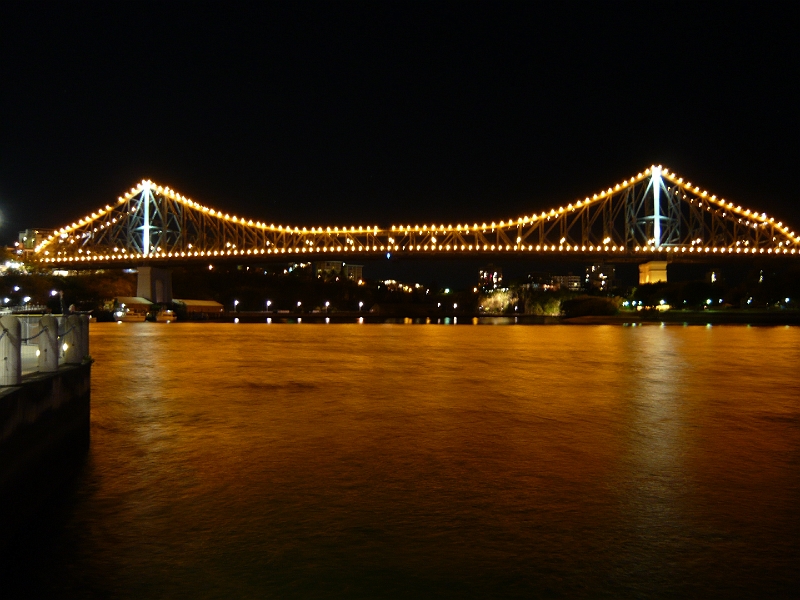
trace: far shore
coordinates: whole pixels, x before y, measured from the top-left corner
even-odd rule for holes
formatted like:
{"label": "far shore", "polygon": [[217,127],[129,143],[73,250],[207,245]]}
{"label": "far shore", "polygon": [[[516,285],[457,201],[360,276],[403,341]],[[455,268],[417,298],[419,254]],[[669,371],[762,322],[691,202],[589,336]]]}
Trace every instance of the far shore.
{"label": "far shore", "polygon": [[622,311],[614,315],[602,316],[559,316],[470,313],[443,313],[423,315],[415,314],[406,315],[401,312],[390,314],[348,311],[339,312],[281,313],[257,311],[229,312],[203,322],[278,323],[318,323],[411,324],[548,325],[558,324],[579,325],[627,325],[663,324],[676,325],[722,325],[726,324],[751,325],[800,325],[800,311],[790,310],[748,310],[724,309],[720,310],[641,311]]}

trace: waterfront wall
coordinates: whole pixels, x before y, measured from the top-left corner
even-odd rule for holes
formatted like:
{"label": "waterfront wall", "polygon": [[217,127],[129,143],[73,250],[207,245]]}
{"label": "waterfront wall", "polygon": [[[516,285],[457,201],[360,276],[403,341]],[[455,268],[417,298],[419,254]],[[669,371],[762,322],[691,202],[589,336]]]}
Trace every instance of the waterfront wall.
{"label": "waterfront wall", "polygon": [[0,550],[5,549],[17,531],[31,519],[47,498],[72,478],[85,460],[89,444],[90,422],[91,360],[86,360],[81,364],[60,366],[56,372],[38,373],[23,377],[19,386],[0,387]]}

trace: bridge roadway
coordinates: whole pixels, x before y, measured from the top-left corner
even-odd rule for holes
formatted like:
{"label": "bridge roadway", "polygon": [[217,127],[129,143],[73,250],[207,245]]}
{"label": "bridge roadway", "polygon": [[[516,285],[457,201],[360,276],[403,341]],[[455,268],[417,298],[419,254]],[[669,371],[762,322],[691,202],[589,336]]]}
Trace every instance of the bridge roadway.
{"label": "bridge roadway", "polygon": [[747,255],[752,261],[766,260],[783,263],[796,259],[796,252],[777,253],[766,249],[762,252],[745,254],[708,248],[695,252],[650,249],[642,251],[611,250],[607,251],[559,250],[509,250],[448,252],[444,251],[389,251],[385,250],[353,252],[330,251],[309,253],[281,252],[271,253],[263,252],[212,252],[189,256],[177,254],[158,256],[127,255],[114,258],[98,255],[85,259],[54,261],[46,266],[71,270],[89,270],[113,268],[135,268],[147,266],[157,266],[161,268],[173,268],[212,264],[282,264],[300,262],[331,261],[357,262],[396,260],[432,261],[467,260],[546,262],[586,262],[640,264],[652,261],[664,261],[671,263],[723,264],[736,262]]}

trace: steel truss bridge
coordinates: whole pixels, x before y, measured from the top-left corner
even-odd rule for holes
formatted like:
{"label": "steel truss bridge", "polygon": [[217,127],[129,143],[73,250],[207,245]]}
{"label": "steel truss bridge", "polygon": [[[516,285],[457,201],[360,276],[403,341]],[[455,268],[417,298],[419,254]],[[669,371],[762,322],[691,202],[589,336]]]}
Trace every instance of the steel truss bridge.
{"label": "steel truss bridge", "polygon": [[37,261],[55,267],[79,268],[135,264],[169,264],[222,259],[354,260],[390,256],[447,258],[485,256],[566,256],[571,254],[594,260],[688,260],[711,256],[800,255],[800,237],[786,225],[772,217],[717,197],[663,167],[653,166],[596,194],[547,211],[488,223],[394,225],[389,228],[374,226],[304,227],[271,224],[230,215],[202,205],[172,189],[146,179],[119,198],[74,223],[58,229],[36,248]]}

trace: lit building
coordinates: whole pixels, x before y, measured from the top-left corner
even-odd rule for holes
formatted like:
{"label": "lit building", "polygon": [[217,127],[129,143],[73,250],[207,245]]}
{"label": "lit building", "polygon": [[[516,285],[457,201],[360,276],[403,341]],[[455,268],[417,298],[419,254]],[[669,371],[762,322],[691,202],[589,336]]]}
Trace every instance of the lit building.
{"label": "lit building", "polygon": [[720,269],[712,269],[706,273],[705,281],[710,284],[723,283],[724,281],[722,273]]}
{"label": "lit building", "polygon": [[50,235],[55,233],[55,230],[47,229],[27,229],[18,233],[18,240],[15,244],[15,250],[16,254],[25,256],[32,255],[36,247],[46,239]]}
{"label": "lit building", "polygon": [[591,265],[586,268],[584,287],[587,289],[595,289],[604,292],[610,292],[614,285],[615,271],[615,266],[601,263]]}
{"label": "lit building", "polygon": [[350,264],[340,261],[318,261],[313,263],[313,272],[315,277],[326,281],[335,280],[338,278],[347,279],[358,282],[363,280],[363,265]]}
{"label": "lit building", "polygon": [[503,275],[501,268],[496,268],[492,265],[489,265],[486,269],[479,270],[479,287],[484,291],[490,291],[502,287]]}
{"label": "lit building", "polygon": [[284,274],[308,275],[308,269],[312,268],[312,263],[295,262],[287,264],[289,265],[283,270]]}
{"label": "lit building", "polygon": [[551,282],[556,289],[576,292],[583,291],[583,284],[582,279],[580,276],[570,273],[567,275],[556,275],[552,277]]}
{"label": "lit building", "polygon": [[533,272],[528,274],[526,286],[529,289],[536,291],[540,290],[544,291],[553,289],[552,277],[551,277],[550,273],[542,272]]}

